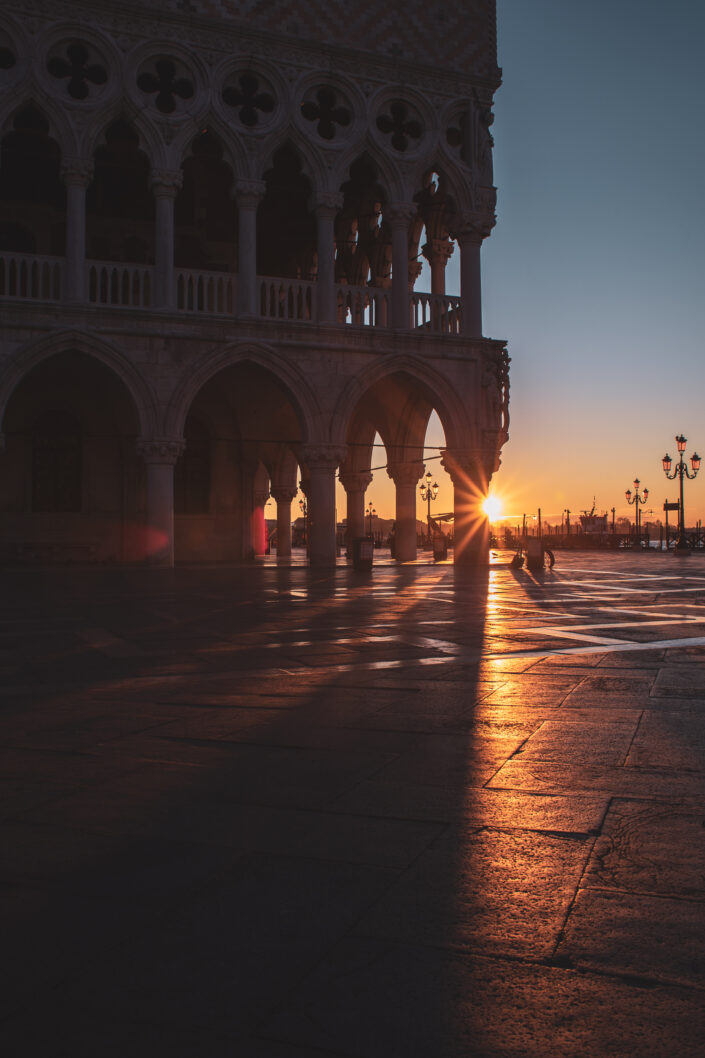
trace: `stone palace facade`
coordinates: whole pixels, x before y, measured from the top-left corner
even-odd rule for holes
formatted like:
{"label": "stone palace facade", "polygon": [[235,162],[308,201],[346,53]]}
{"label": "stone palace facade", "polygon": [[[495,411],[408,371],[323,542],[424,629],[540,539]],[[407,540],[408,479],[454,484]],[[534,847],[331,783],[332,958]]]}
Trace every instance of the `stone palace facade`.
{"label": "stone palace facade", "polygon": [[[471,0],[458,6],[431,0],[361,0],[352,23],[343,1],[155,0],[150,5],[80,0],[7,1],[0,14],[0,561],[243,561],[261,550],[264,503],[276,501],[279,555],[290,553],[292,505],[300,481],[308,503],[310,565],[335,564],[335,480],[345,487],[350,536],[364,536],[364,508],[377,431],[383,440],[396,493],[396,555],[402,562],[416,555],[416,501],[428,418],[435,408],[445,431],[444,463],[454,483],[455,562],[486,558],[486,520],[480,509],[508,433],[508,358],[504,343],[481,336],[480,250],[494,223],[491,108],[497,84],[494,0]],[[460,257],[460,297],[446,294],[445,273],[451,253]],[[422,255],[430,263],[431,291],[417,289]]]}

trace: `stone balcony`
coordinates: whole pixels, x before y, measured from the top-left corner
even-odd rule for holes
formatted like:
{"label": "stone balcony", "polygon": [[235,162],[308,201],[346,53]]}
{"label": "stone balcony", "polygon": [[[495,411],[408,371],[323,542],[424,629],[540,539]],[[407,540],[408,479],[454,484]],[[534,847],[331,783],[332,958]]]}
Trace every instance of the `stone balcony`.
{"label": "stone balcony", "polygon": [[[187,315],[238,318],[238,275],[233,273],[179,268],[173,270],[173,305],[157,306],[155,267],[146,264],[89,260],[85,264],[85,305],[120,309],[156,311]],[[76,305],[76,300],[67,298],[66,259],[62,257],[4,252],[0,254],[0,299]],[[302,323],[317,322],[317,282],[298,279],[256,276],[256,314],[260,319]],[[392,289],[335,284],[336,325],[391,330],[392,326]],[[460,297],[412,291],[409,298],[409,329],[445,336],[462,336],[462,302]]]}

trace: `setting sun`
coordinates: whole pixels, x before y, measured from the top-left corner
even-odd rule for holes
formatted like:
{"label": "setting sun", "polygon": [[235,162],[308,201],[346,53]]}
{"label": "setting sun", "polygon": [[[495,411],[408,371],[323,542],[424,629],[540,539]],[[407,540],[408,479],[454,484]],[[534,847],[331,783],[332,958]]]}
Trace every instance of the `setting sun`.
{"label": "setting sun", "polygon": [[485,513],[491,522],[496,520],[501,516],[503,507],[502,501],[496,495],[490,495],[485,500],[482,506]]}

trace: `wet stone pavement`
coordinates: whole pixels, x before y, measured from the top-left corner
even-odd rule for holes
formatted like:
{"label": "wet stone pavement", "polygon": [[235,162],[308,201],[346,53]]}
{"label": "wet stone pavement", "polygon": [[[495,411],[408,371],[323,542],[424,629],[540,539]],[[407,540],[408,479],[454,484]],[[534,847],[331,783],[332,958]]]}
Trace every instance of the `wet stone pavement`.
{"label": "wet stone pavement", "polygon": [[325,576],[300,568],[4,571],[0,609],[2,969],[0,1043],[3,1055],[85,1058],[466,1058],[703,1056],[705,1047],[705,556],[561,554],[552,572],[512,571],[500,552],[487,573],[465,573],[449,565],[379,566],[369,575],[341,567]]}

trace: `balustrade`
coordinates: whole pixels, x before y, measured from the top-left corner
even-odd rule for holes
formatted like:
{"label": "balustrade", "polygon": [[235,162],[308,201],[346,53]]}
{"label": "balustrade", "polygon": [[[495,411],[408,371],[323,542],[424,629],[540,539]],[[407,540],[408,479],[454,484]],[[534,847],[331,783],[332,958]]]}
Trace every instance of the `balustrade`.
{"label": "balustrade", "polygon": [[176,273],[176,306],[178,311],[189,312],[200,312],[230,316],[234,315],[235,299],[235,274],[222,272],[178,269]]}
{"label": "balustrade", "polygon": [[[153,307],[155,274],[152,266],[127,262],[87,261],[88,299],[90,304],[118,307],[147,309]],[[2,252],[0,256],[0,296],[60,303],[65,297],[65,258]],[[176,311],[180,313],[198,313],[237,317],[237,275],[232,273],[186,269],[175,269]],[[259,314],[264,319],[307,322],[316,321],[316,281],[257,276]],[[338,324],[379,328],[392,327],[392,289],[336,284],[335,289],[336,317]],[[425,330],[432,334],[462,335],[462,299],[457,296],[412,292],[410,300],[410,327],[415,330]]]}
{"label": "balustrade", "polygon": [[259,296],[260,316],[270,319],[278,319],[308,321],[315,318],[315,305],[316,286],[315,282],[293,279],[270,277],[257,277]]}
{"label": "balustrade", "polygon": [[457,296],[413,292],[411,302],[411,326],[415,329],[426,329],[435,334],[461,334],[461,298]]}
{"label": "balustrade", "polygon": [[361,326],[389,327],[391,323],[391,289],[341,284],[336,287],[337,313],[337,322]]}
{"label": "balustrade", "polygon": [[62,298],[64,285],[65,259],[57,257],[30,255],[5,252],[0,254],[0,296],[57,302]]}
{"label": "balustrade", "polygon": [[138,264],[125,264],[118,262],[88,261],[88,299],[91,304],[137,308],[150,308],[152,301],[152,293],[154,286],[154,267]]}

